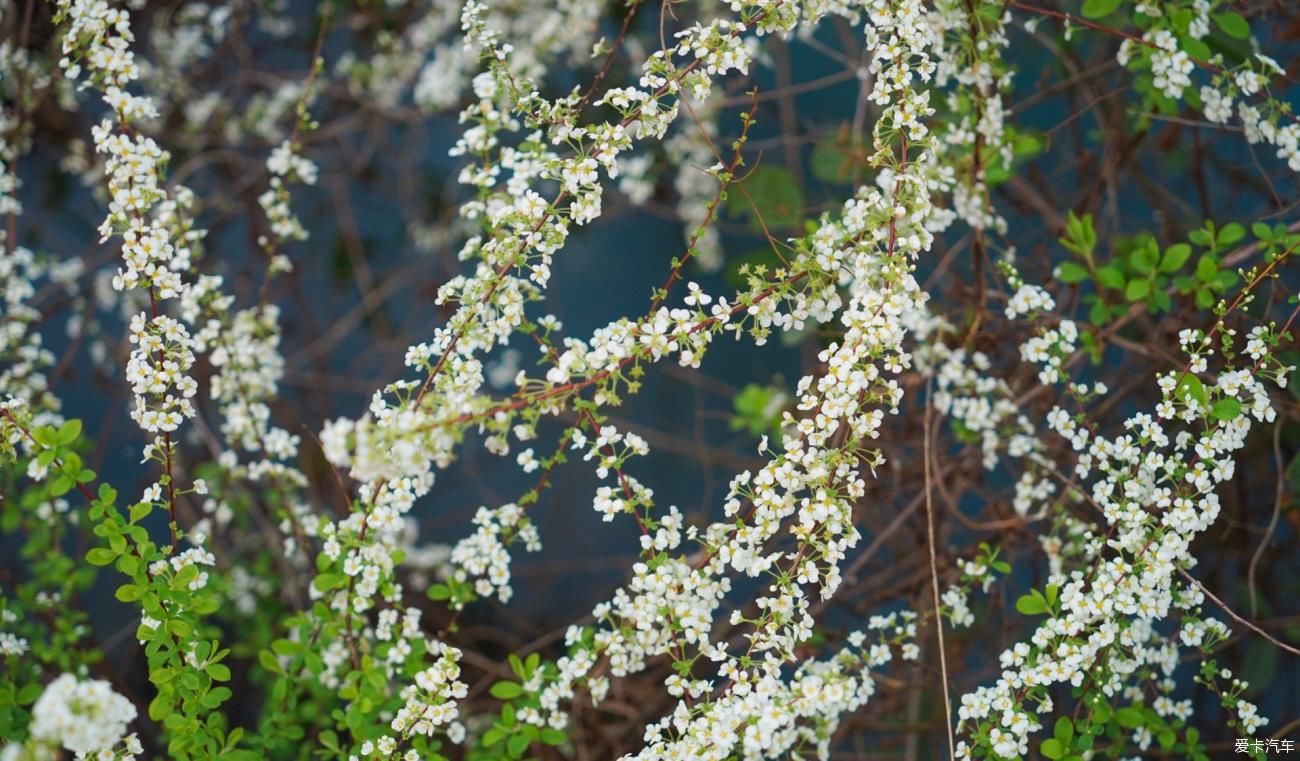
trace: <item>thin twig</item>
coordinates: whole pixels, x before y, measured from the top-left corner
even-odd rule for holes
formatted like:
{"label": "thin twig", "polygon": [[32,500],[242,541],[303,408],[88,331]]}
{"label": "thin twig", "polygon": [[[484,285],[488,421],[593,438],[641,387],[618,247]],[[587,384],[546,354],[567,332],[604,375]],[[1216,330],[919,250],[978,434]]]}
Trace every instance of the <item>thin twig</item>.
{"label": "thin twig", "polygon": [[1190,583],[1196,587],[1208,598],[1214,602],[1233,619],[1281,649],[1294,655],[1300,655],[1300,649],[1280,641],[1252,622],[1236,613],[1225,603],[1211,592],[1200,582],[1184,569],[1179,569],[1179,573]]}
{"label": "thin twig", "polygon": [[1273,444],[1273,450],[1277,471],[1275,504],[1272,515],[1264,536],[1254,553],[1248,568],[1248,586],[1250,597],[1252,619],[1257,617],[1257,591],[1255,583],[1256,570],[1260,560],[1275,531],[1280,515],[1284,494],[1285,469],[1283,465],[1280,447],[1280,435],[1282,423],[1280,419],[1274,429]]}
{"label": "thin twig", "polygon": [[930,452],[931,448],[933,403],[933,376],[927,377],[927,389],[923,427],[923,463],[925,490],[925,507],[927,523],[927,539],[933,600],[935,608],[935,619],[946,721],[945,727],[951,759],[955,757],[955,743],[953,731],[951,698],[949,692],[945,644],[941,610],[941,599],[938,580],[936,545],[936,536],[933,515],[932,480]]}

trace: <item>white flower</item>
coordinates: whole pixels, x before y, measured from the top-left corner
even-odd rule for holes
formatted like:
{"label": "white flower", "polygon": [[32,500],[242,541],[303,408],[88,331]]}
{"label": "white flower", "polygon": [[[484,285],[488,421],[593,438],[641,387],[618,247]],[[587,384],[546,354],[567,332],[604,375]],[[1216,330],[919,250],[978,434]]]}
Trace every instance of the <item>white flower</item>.
{"label": "white flower", "polygon": [[60,744],[63,748],[76,753],[88,753],[111,749],[124,737],[128,723],[136,718],[136,709],[129,700],[113,691],[109,683],[102,680],[79,682],[75,676],[64,673],[49,684],[33,706],[30,732],[33,738]]}

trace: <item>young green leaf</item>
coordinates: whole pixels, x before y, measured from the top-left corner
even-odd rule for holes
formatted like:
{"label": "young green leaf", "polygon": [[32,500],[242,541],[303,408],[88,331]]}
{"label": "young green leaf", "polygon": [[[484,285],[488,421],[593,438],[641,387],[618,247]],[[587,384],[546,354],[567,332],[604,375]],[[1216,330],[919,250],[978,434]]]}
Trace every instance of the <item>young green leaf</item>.
{"label": "young green leaf", "polygon": [[490,690],[491,695],[497,699],[506,700],[512,699],[523,694],[523,688],[519,683],[508,681],[499,681],[494,684]]}
{"label": "young green leaf", "polygon": [[1214,418],[1221,421],[1226,422],[1236,418],[1241,412],[1242,407],[1241,403],[1238,399],[1231,397],[1225,397],[1214,404],[1211,413]]}
{"label": "young green leaf", "polygon": [[1122,272],[1116,267],[1112,265],[1107,265],[1099,268],[1097,273],[1099,282],[1105,287],[1115,290],[1122,290],[1125,286],[1125,278]]}
{"label": "young green leaf", "polygon": [[1058,718],[1054,726],[1053,736],[1064,746],[1068,747],[1074,735],[1074,726],[1072,720],[1068,717],[1063,717]]}
{"label": "young green leaf", "polygon": [[1144,299],[1149,295],[1151,286],[1151,281],[1145,278],[1138,278],[1128,282],[1125,288],[1125,297],[1130,301],[1139,301]]}
{"label": "young green leaf", "polygon": [[1060,282],[1070,284],[1078,283],[1086,280],[1090,277],[1088,271],[1082,266],[1074,262],[1064,262],[1056,268],[1056,277]]}
{"label": "young green leaf", "polygon": [[1090,19],[1099,19],[1109,15],[1117,9],[1121,3],[1121,0],[1085,0],[1082,6],[1081,12],[1084,17]]}
{"label": "young green leaf", "polygon": [[1022,596],[1018,598],[1015,604],[1017,611],[1025,615],[1038,615],[1047,612],[1048,609],[1046,601],[1037,590],[1032,590],[1031,593]]}
{"label": "young green leaf", "polygon": [[1166,249],[1160,261],[1159,267],[1159,271],[1163,273],[1171,273],[1180,269],[1186,262],[1190,256],[1191,252],[1191,248],[1188,244],[1180,243],[1171,246]]}
{"label": "young green leaf", "polygon": [[1250,36],[1250,26],[1241,15],[1231,12],[1213,14],[1213,19],[1220,30],[1229,36],[1241,40],[1247,40]]}
{"label": "young green leaf", "polygon": [[1061,742],[1054,738],[1048,738],[1041,743],[1040,750],[1043,756],[1049,759],[1062,759],[1065,753],[1065,748]]}

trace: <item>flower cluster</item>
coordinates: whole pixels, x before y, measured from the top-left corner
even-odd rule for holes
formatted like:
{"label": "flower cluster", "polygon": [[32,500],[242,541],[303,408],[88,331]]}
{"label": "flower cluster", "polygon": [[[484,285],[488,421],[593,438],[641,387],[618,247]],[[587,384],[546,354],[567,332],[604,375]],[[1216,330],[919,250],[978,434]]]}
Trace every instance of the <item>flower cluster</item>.
{"label": "flower cluster", "polygon": [[[1262,380],[1277,371],[1223,369],[1212,386],[1201,380],[1214,349],[1210,334],[1189,328],[1179,338],[1189,358],[1186,369],[1157,377],[1162,399],[1153,415],[1141,412],[1128,418],[1121,434],[1110,438],[1079,425],[1077,419],[1056,407],[1048,416],[1048,424],[1079,453],[1073,475],[1077,482],[1093,481],[1084,497],[1110,528],[1107,542],[1091,542],[1081,563],[1037,603],[1050,617],[1029,639],[1002,654],[1005,670],[996,683],[963,697],[961,720],[975,743],[962,746],[963,758],[983,748],[1004,759],[1026,753],[1029,734],[1041,727],[1026,704],[1038,703],[1038,711],[1051,710],[1047,688],[1056,683],[1093,684],[1108,696],[1123,691],[1141,702],[1141,689],[1124,690],[1124,685],[1147,663],[1170,677],[1177,660],[1173,646],[1153,647],[1161,638],[1151,623],[1177,612],[1185,621],[1177,637],[1188,647],[1208,646],[1207,631],[1217,640],[1227,630],[1219,623],[1191,617],[1201,598],[1198,589],[1180,589],[1176,573],[1195,564],[1189,552],[1192,538],[1208,529],[1221,511],[1215,487],[1230,479],[1236,470],[1231,454],[1242,447],[1253,422],[1270,422],[1276,415]],[[1262,722],[1253,719],[1253,706],[1241,720],[1253,730]],[[1223,342],[1225,362],[1231,363],[1230,341]]]}
{"label": "flower cluster", "polygon": [[1196,89],[1200,109],[1209,122],[1228,125],[1235,109],[1238,122],[1250,144],[1263,143],[1272,146],[1293,171],[1300,172],[1300,124],[1292,114],[1290,106],[1269,93],[1269,84],[1286,73],[1273,58],[1259,51],[1247,22],[1230,10],[1213,15],[1215,22],[1233,37],[1250,41],[1254,52],[1236,65],[1226,65],[1222,53],[1212,53],[1202,41],[1211,30],[1211,3],[1203,0],[1193,4],[1196,13],[1190,20],[1183,16],[1181,21],[1172,13],[1153,12],[1139,17],[1150,27],[1138,38],[1126,38],[1119,47],[1117,59],[1120,64],[1136,71],[1148,71],[1152,74],[1151,86],[1159,96],[1173,102],[1180,100],[1195,86],[1192,76],[1199,67],[1210,81]]}
{"label": "flower cluster", "polygon": [[1002,94],[1010,87],[1013,72],[1003,54],[1010,43],[1006,29],[1010,21],[1010,11],[997,12],[988,4],[943,0],[935,4],[931,19],[941,33],[935,35],[936,86],[950,88],[947,106],[952,113],[942,131],[939,149],[945,156],[933,180],[937,187],[950,190],[953,213],[977,231],[988,229],[1004,231],[1006,224],[991,203],[988,178],[990,171],[1009,167],[1013,159],[1011,135],[1005,124],[1007,113]]}
{"label": "flower cluster", "polygon": [[6,318],[0,330],[0,400],[21,406],[34,416],[37,424],[62,422],[57,413],[60,406],[59,399],[51,392],[46,372],[56,364],[54,354],[45,346],[41,333],[31,327],[40,317],[40,311],[33,303],[38,283],[44,280],[70,288],[74,283],[79,267],[61,267],[39,260],[29,249],[18,246],[9,247],[6,233],[0,231],[0,247],[6,247],[8,252],[0,258],[0,299]]}
{"label": "flower cluster", "polygon": [[149,320],[143,313],[132,318],[130,341],[136,348],[132,353],[126,369],[126,378],[137,398],[131,414],[141,428],[151,433],[176,431],[185,418],[193,417],[195,410],[190,400],[197,391],[197,383],[187,373],[195,362],[190,334],[179,321],[162,314]]}
{"label": "flower cluster", "polygon": [[[297,153],[294,144],[287,140],[272,151],[267,162],[267,168],[271,175],[270,186],[258,199],[270,225],[271,232],[277,241],[307,240],[308,235],[301,222],[291,209],[286,182],[296,182],[308,185],[314,185],[319,174],[315,163]],[[275,265],[280,268],[288,268],[287,260],[282,260]],[[262,238],[263,247],[271,247],[270,239]]]}
{"label": "flower cluster", "polygon": [[[810,631],[810,599],[803,586],[817,587],[825,600],[840,583],[838,562],[857,541],[850,505],[866,488],[850,463],[881,464],[879,453],[851,454],[876,435],[884,417],[877,405],[896,409],[903,391],[885,372],[900,372],[910,361],[899,345],[905,332],[900,316],[924,303],[910,272],[910,262],[929,245],[926,134],[913,126],[915,154],[905,152],[900,160],[879,136],[877,160],[890,163],[894,182],[883,191],[872,189],[846,204],[841,220],[824,222],[799,250],[803,258],[791,267],[843,275],[852,283],[849,301],[840,314],[845,339],[821,352],[828,373],[799,381],[797,409],[808,417],[789,416],[781,454],[757,474],[745,473],[733,480],[726,521],[690,533],[703,545],[703,560],[657,554],[635,567],[633,580],[594,612],[605,624],[589,634],[571,630],[569,640],[577,649],[557,663],[558,679],[542,688],[541,703],[550,710],[535,719],[562,726],[565,720],[553,707],[574,695],[574,684],[585,679],[598,658],[607,660],[615,676],[641,670],[650,656],[669,653],[685,667],[698,659],[711,660],[729,685],[720,693],[681,703],[669,726],[678,728],[672,746],[690,757],[725,734],[735,738],[735,722],[745,715],[753,684],[769,684]],[[895,13],[881,6],[875,20],[889,34],[874,40],[884,75],[878,80],[879,100],[904,111],[923,113],[925,101],[892,66],[907,66],[916,55],[923,77],[927,36],[921,7],[910,5]],[[640,344],[650,361],[675,353],[700,352],[689,309],[680,315],[662,309],[647,317],[639,335],[624,325],[613,325],[600,337],[598,367],[618,366]],[[757,618],[734,612],[729,623],[747,628],[748,648],[734,654],[708,636],[719,604],[730,588],[729,571],[758,577],[779,568],[778,582],[756,600]],[[828,320],[841,299],[799,301],[802,314],[777,312],[777,302],[746,295],[736,300],[760,342],[769,328],[797,329],[810,312]],[[610,510],[649,509],[649,501],[621,471],[622,461],[611,451],[601,460],[626,487],[599,491],[596,505]],[[577,343],[555,364],[565,372],[548,374],[549,383],[571,382],[572,373],[587,368],[589,347]],[[719,298],[705,324],[726,328],[732,306]],[[772,551],[764,546],[786,532],[800,548],[795,552]],[[666,628],[646,618],[654,610],[669,612]],[[714,299],[693,291],[690,298],[697,311]],[[603,691],[599,677],[588,685],[595,697]],[[744,520],[736,522],[743,501],[751,506]],[[899,44],[907,44],[907,57],[894,58]],[[658,538],[642,543],[649,552],[659,546]],[[662,543],[670,549],[676,544],[670,532]],[[698,654],[687,658],[686,646]]]}
{"label": "flower cluster", "polygon": [[[104,155],[104,172],[110,197],[109,214],[99,228],[102,240],[114,234],[121,235],[123,267],[112,282],[116,290],[146,289],[151,303],[178,297],[184,287],[182,273],[188,263],[173,244],[168,225],[150,217],[150,212],[168,197],[161,184],[162,167],[169,157],[152,138],[135,133],[134,123],[158,115],[151,99],[129,94],[125,88],[140,76],[130,45],[134,40],[128,14],[102,0],[61,0],[56,7],[65,25],[61,65],[70,79],[77,79],[85,71],[88,81],[101,90],[114,118],[106,118],[92,130],[96,152]],[[132,323],[133,352],[127,369],[135,397],[133,417],[145,431],[170,433],[195,412],[187,400],[195,394],[196,383],[185,374],[193,363],[189,334],[174,321],[158,314],[155,305],[149,314],[137,314]]]}
{"label": "flower cluster", "polygon": [[502,602],[508,602],[512,595],[510,584],[510,557],[507,547],[515,541],[520,541],[530,553],[540,550],[541,544],[536,526],[525,516],[522,508],[515,503],[508,503],[494,510],[479,508],[472,521],[478,527],[474,533],[458,542],[452,550],[449,560],[454,568],[452,578],[463,584],[473,578],[474,593],[480,597],[496,596]]}
{"label": "flower cluster", "polygon": [[33,720],[29,731],[33,742],[58,745],[79,755],[106,751],[114,758],[123,757],[112,753],[120,742],[124,745],[126,758],[133,758],[144,750],[135,736],[126,734],[127,726],[137,718],[136,708],[129,700],[115,692],[108,682],[100,680],[81,681],[75,675],[64,673],[50,683],[33,706]]}

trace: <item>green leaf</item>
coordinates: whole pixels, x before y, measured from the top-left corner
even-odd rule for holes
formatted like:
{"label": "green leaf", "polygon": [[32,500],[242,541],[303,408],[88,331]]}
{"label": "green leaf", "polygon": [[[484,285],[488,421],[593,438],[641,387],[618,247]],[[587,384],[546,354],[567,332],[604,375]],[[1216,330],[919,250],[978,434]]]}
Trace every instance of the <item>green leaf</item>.
{"label": "green leaf", "polygon": [[1201,256],[1198,262],[1195,270],[1195,274],[1198,279],[1203,282],[1210,282],[1217,276],[1218,270],[1218,259],[1212,254],[1207,253]]}
{"label": "green leaf", "polygon": [[1168,312],[1172,305],[1172,301],[1168,293],[1163,290],[1155,290],[1152,294],[1151,301],[1159,310]]}
{"label": "green leaf", "polygon": [[516,654],[512,653],[508,655],[508,662],[514,674],[522,680],[526,680],[528,676],[523,662]]}
{"label": "green leaf", "polygon": [[492,696],[502,700],[508,700],[520,696],[523,692],[523,688],[519,683],[507,681],[495,682],[490,691]]}
{"label": "green leaf", "polygon": [[1238,399],[1231,397],[1225,397],[1214,404],[1211,413],[1214,418],[1220,421],[1226,422],[1235,419],[1241,412],[1242,407],[1241,403]]}
{"label": "green leaf", "polygon": [[50,482],[49,489],[52,496],[56,497],[63,496],[75,486],[74,480],[66,475],[61,474]]}
{"label": "green leaf", "polygon": [[1045,758],[1052,759],[1061,759],[1065,753],[1065,749],[1060,741],[1054,738],[1050,738],[1043,741],[1040,746],[1040,751]]}
{"label": "green leaf", "polygon": [[177,670],[169,667],[163,667],[151,670],[148,676],[150,682],[156,685],[163,685],[173,680],[177,674]]}
{"label": "green leaf", "polygon": [[1110,705],[1103,701],[1099,701],[1093,704],[1092,717],[1092,721],[1098,724],[1105,724],[1109,722],[1113,713]]}
{"label": "green leaf", "polygon": [[171,580],[169,585],[172,590],[178,591],[186,587],[198,577],[199,570],[196,565],[190,564],[182,567]]}
{"label": "green leaf", "polygon": [[1141,726],[1144,722],[1144,717],[1141,710],[1136,707],[1130,706],[1118,709],[1115,713],[1115,718],[1121,726],[1127,729],[1132,729]]}
{"label": "green leaf", "polygon": [[291,656],[297,654],[302,648],[301,644],[284,638],[275,640],[271,644],[271,648],[274,653],[278,655]]}
{"label": "green leaf", "polygon": [[[1192,58],[1204,61],[1210,58],[1212,55],[1211,49],[1204,42],[1189,35],[1181,35],[1179,39],[1179,47]],[[1195,93],[1188,93],[1194,97]]]}
{"label": "green leaf", "polygon": [[214,663],[208,665],[205,669],[205,673],[215,681],[229,681],[231,677],[231,670],[224,664],[218,663]]}
{"label": "green leaf", "polygon": [[231,692],[228,688],[222,687],[215,687],[200,698],[200,703],[205,707],[211,709],[215,709],[231,697]]}
{"label": "green leaf", "polygon": [[318,591],[325,592],[344,586],[346,582],[346,578],[343,574],[335,573],[317,574],[314,580],[313,585]]}
{"label": "green leaf", "polygon": [[1250,27],[1243,17],[1236,13],[1230,11],[1228,12],[1214,14],[1213,19],[1218,27],[1227,35],[1240,40],[1247,40],[1250,36]]}
{"label": "green leaf", "polygon": [[259,663],[266,671],[277,674],[281,673],[281,667],[275,655],[270,650],[263,650],[258,652]]}
{"label": "green leaf", "polygon": [[16,703],[23,706],[35,703],[43,691],[43,685],[38,682],[26,685],[18,691],[15,700]]}
{"label": "green leaf", "polygon": [[132,584],[121,585],[116,591],[115,598],[122,602],[133,602],[144,596],[145,588]]}
{"label": "green leaf", "polygon": [[1034,134],[1018,133],[1013,137],[1012,148],[1014,157],[1018,159],[1031,158],[1040,154],[1045,149],[1045,142],[1044,138]]}
{"label": "green leaf", "polygon": [[1081,12],[1084,17],[1090,19],[1098,19],[1103,18],[1116,10],[1121,3],[1121,0],[1085,0],[1082,6]]}
{"label": "green leaf", "polygon": [[1186,262],[1190,256],[1191,252],[1191,247],[1187,244],[1181,243],[1170,246],[1166,249],[1160,261],[1159,267],[1159,271],[1163,273],[1171,273],[1180,269]]}
{"label": "green leaf", "polygon": [[330,750],[340,753],[342,752],[339,746],[337,734],[331,730],[324,730],[318,736],[318,740],[322,746]]}
{"label": "green leaf", "polygon": [[132,577],[136,576],[144,562],[134,555],[122,555],[118,557],[116,566],[123,574]]}
{"label": "green leaf", "polygon": [[80,456],[74,452],[66,451],[61,452],[64,459],[61,465],[60,470],[70,478],[74,478],[79,473],[82,464]]}
{"label": "green leaf", "polygon": [[530,742],[529,738],[525,735],[513,735],[507,742],[507,749],[510,756],[514,758],[520,758],[527,749]]}
{"label": "green leaf", "polygon": [[60,426],[57,433],[56,438],[59,444],[70,444],[78,439],[82,430],[82,422],[78,419],[73,419],[67,421]]}
{"label": "green leaf", "polygon": [[150,703],[148,709],[148,714],[151,719],[155,721],[162,721],[165,716],[167,716],[172,709],[169,699],[169,694],[164,692],[160,691]]}
{"label": "green leaf", "polygon": [[1030,594],[1023,595],[1016,600],[1016,610],[1025,615],[1038,615],[1047,612],[1048,607],[1046,601],[1037,590],[1033,590]]}
{"label": "green leaf", "polygon": [[1096,244],[1096,236],[1093,226],[1092,216],[1088,213],[1078,217],[1072,210],[1068,212],[1065,235],[1058,240],[1066,248],[1080,255],[1086,260],[1091,261],[1093,250]]}
{"label": "green leaf", "polygon": [[1180,379],[1174,390],[1174,398],[1184,401],[1190,398],[1195,400],[1203,407],[1208,405],[1208,395],[1203,384],[1198,377],[1190,373],[1185,373]]}
{"label": "green leaf", "polygon": [[1164,750],[1169,750],[1174,747],[1176,740],[1176,734],[1171,728],[1163,728],[1157,735],[1157,741]]}
{"label": "green leaf", "polygon": [[565,732],[549,727],[542,730],[540,735],[541,741],[549,745],[556,746],[562,745],[566,739]]}
{"label": "green leaf", "polygon": [[35,428],[31,431],[31,436],[36,442],[44,447],[55,447],[57,444],[56,434],[53,428],[49,426],[44,426]]}
{"label": "green leaf", "polygon": [[209,595],[200,595],[195,597],[191,605],[191,610],[195,613],[201,616],[210,614],[218,610],[221,604],[215,596]]}
{"label": "green leaf", "polygon": [[1053,734],[1055,738],[1064,746],[1068,747],[1074,735],[1074,728],[1072,720],[1068,717],[1062,716],[1055,722]]}
{"label": "green leaf", "polygon": [[1242,225],[1234,222],[1226,224],[1223,228],[1220,229],[1216,237],[1217,246],[1229,246],[1235,243],[1245,236],[1245,230]]}
{"label": "green leaf", "polygon": [[1089,273],[1083,266],[1073,262],[1064,262],[1057,267],[1056,272],[1056,276],[1057,280],[1063,283],[1072,284],[1082,282],[1089,279]]}
{"label": "green leaf", "polygon": [[112,562],[117,554],[107,548],[94,548],[89,551],[86,556],[87,561],[93,565],[98,566],[105,566]]}
{"label": "green leaf", "polygon": [[1151,281],[1144,278],[1141,278],[1129,281],[1125,288],[1125,297],[1130,301],[1139,301],[1144,299],[1150,294]]}
{"label": "green leaf", "polygon": [[427,597],[431,600],[437,601],[446,600],[451,597],[451,591],[449,587],[444,584],[435,584],[430,586],[426,592]]}
{"label": "green leaf", "polygon": [[1159,252],[1154,242],[1148,239],[1145,244],[1137,248],[1131,253],[1129,260],[1135,271],[1141,274],[1150,274],[1155,270],[1159,257]]}
{"label": "green leaf", "polygon": [[1105,287],[1116,290],[1122,290],[1125,285],[1125,278],[1122,272],[1116,267],[1112,265],[1107,265],[1099,268],[1097,273],[1099,282]]}
{"label": "green leaf", "polygon": [[756,437],[770,430],[779,419],[785,404],[785,394],[778,389],[767,387],[751,382],[733,398],[733,407],[738,414],[728,422],[732,430],[746,430],[752,435]]}

